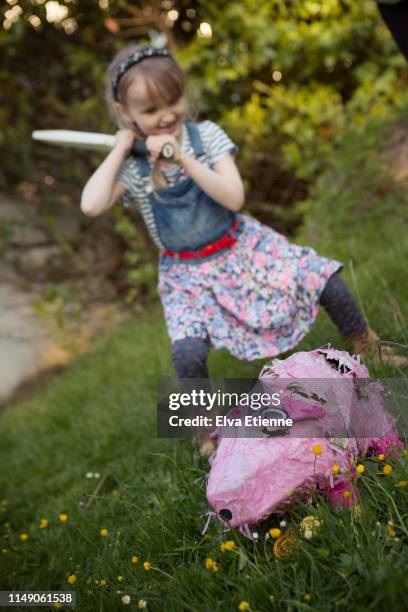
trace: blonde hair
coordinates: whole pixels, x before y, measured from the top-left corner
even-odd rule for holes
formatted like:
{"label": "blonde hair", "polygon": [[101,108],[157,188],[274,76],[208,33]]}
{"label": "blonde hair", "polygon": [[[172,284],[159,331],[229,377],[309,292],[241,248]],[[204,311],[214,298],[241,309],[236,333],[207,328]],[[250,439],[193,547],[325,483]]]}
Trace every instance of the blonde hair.
{"label": "blonde hair", "polygon": [[[115,103],[118,102],[127,108],[127,93],[130,86],[136,76],[141,76],[145,81],[148,93],[153,104],[159,105],[164,103],[170,105],[175,103],[181,96],[185,95],[187,88],[185,73],[173,57],[162,57],[156,56],[144,59],[127,70],[119,81],[116,101],[113,93],[112,80],[121,63],[126,61],[129,56],[145,48],[145,45],[131,44],[117,52],[108,67],[105,91],[105,99],[111,119],[121,128],[133,129],[134,125],[129,123],[116,108]],[[166,181],[157,161],[153,166],[151,177],[152,183],[154,188],[166,186]]]}

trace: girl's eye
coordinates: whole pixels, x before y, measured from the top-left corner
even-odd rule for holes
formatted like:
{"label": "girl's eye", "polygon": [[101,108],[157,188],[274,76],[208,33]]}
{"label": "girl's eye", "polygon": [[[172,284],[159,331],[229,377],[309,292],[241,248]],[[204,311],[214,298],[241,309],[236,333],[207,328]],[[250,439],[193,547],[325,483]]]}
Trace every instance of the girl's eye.
{"label": "girl's eye", "polygon": [[144,114],[153,114],[157,109],[153,107],[152,108],[146,109],[144,112]]}

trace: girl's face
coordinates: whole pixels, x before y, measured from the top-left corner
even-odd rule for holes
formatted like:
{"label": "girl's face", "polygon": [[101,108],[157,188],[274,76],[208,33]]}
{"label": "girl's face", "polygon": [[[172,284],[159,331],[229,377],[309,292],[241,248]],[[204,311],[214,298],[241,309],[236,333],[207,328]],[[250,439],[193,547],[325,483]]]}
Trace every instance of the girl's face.
{"label": "girl's face", "polygon": [[183,96],[171,104],[161,101],[153,101],[149,93],[145,80],[137,76],[128,88],[126,99],[126,107],[117,102],[117,109],[122,113],[126,120],[132,123],[135,122],[145,136],[164,134],[170,134],[177,138],[181,133],[181,128],[186,118],[187,112],[186,102]]}

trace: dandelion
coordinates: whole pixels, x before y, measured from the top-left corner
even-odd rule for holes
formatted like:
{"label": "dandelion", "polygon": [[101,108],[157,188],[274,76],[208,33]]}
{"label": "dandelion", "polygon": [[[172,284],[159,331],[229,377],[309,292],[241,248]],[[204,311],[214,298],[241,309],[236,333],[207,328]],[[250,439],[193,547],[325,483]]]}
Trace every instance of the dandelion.
{"label": "dandelion", "polygon": [[134,555],[131,558],[131,563],[133,564],[137,564],[139,561],[139,557],[138,557]]}
{"label": "dandelion", "polygon": [[107,585],[107,581],[105,579],[101,579],[99,583],[101,587],[102,586],[106,586]]}
{"label": "dandelion", "polygon": [[398,482],[397,486],[402,487],[402,488],[407,486],[408,484],[408,480],[402,480]]}
{"label": "dandelion", "polygon": [[66,513],[62,513],[58,515],[58,519],[63,523],[66,523],[68,520],[68,514]]}
{"label": "dandelion", "polygon": [[393,523],[389,522],[388,522],[387,526],[387,530],[390,537],[394,538],[396,535],[396,531],[395,531]]}
{"label": "dandelion", "polygon": [[362,518],[362,509],[360,504],[356,504],[352,510],[352,514],[353,518],[357,521],[360,521]]}
{"label": "dandelion", "polygon": [[123,595],[121,599],[122,599],[122,603],[125,605],[129,605],[131,602],[131,597],[128,595]]}
{"label": "dandelion", "polygon": [[151,569],[151,563],[147,561],[146,560],[143,564],[143,569],[147,571]]}
{"label": "dandelion", "polygon": [[77,581],[77,579],[76,575],[69,575],[67,579],[67,581],[70,585],[74,585]]}
{"label": "dandelion", "polygon": [[105,528],[100,529],[100,533],[99,531],[101,537],[107,537],[108,535],[108,530]]}
{"label": "dandelion", "polygon": [[389,464],[385,464],[383,468],[383,473],[386,475],[388,475],[392,473],[393,469],[391,465]]}
{"label": "dandelion", "polygon": [[285,528],[287,525],[286,521],[284,520],[283,519],[280,523],[280,527],[283,528]]}
{"label": "dandelion", "polygon": [[19,535],[21,541],[27,541],[29,537],[27,533],[21,533],[20,536]]}
{"label": "dandelion", "polygon": [[43,529],[47,527],[49,522],[48,519],[44,518],[43,517],[40,521],[39,525],[41,529]]}
{"label": "dandelion", "polygon": [[316,456],[322,454],[323,450],[324,450],[322,445],[319,443],[312,445],[312,453]]}
{"label": "dandelion", "polygon": [[356,469],[357,473],[361,474],[364,473],[365,469],[365,466],[362,464],[360,464],[356,466]]}
{"label": "dandelion", "polygon": [[118,582],[122,582],[124,579],[124,577],[122,576],[118,576],[117,578]]}
{"label": "dandelion", "polygon": [[280,537],[281,535],[281,530],[278,528],[271,528],[268,532],[270,536],[271,537],[275,539]]}
{"label": "dandelion", "polygon": [[236,548],[236,544],[233,540],[229,540],[220,544],[220,548],[221,552],[234,550]]}
{"label": "dandelion", "polygon": [[205,568],[212,571],[217,572],[218,570],[218,563],[213,560],[214,559],[208,558],[205,561]]}
{"label": "dandelion", "polygon": [[241,612],[244,611],[248,611],[250,608],[249,602],[245,601],[241,601],[238,607],[238,608]]}
{"label": "dandelion", "polygon": [[312,595],[310,594],[305,594],[304,596],[304,600],[306,601],[310,601],[312,599]]}
{"label": "dandelion", "polygon": [[138,604],[138,608],[141,609],[145,609],[147,607],[147,603],[146,600],[142,599],[140,600],[139,600]]}
{"label": "dandelion", "polygon": [[383,461],[385,459],[385,455],[383,454],[378,454],[377,458],[378,458],[379,461]]}

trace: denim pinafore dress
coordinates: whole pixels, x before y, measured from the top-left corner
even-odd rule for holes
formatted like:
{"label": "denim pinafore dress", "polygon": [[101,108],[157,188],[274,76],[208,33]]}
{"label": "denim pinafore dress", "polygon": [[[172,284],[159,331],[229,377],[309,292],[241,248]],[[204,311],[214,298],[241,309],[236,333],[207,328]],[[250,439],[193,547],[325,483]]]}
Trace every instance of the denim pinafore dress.
{"label": "denim pinafore dress", "polygon": [[[179,259],[160,253],[158,289],[171,342],[187,337],[200,337],[208,340],[213,348],[225,348],[238,358],[248,360],[274,356],[293,348],[311,328],[319,309],[319,299],[327,281],[344,264],[320,256],[311,248],[290,244],[285,237],[246,214],[231,211],[212,200],[189,176],[176,184],[156,191],[146,189],[150,200],[159,236],[165,248],[176,252],[198,249],[216,240],[228,231],[238,238],[235,244],[204,258],[194,259]],[[195,158],[200,159],[205,153],[197,124],[186,123]],[[150,168],[147,159],[143,157],[136,160],[144,180],[149,185]],[[240,222],[236,230],[230,229],[237,218]]]}
{"label": "denim pinafore dress", "polygon": [[[191,177],[187,177],[174,185],[158,189],[157,191],[151,190],[149,197],[159,238],[166,249],[176,252],[196,250],[215,241],[230,230],[236,219],[236,213],[219,204],[207,195]],[[196,124],[188,122],[186,126],[195,157],[200,160],[205,154],[203,144]],[[138,161],[140,172],[144,180],[148,179],[151,171],[147,159],[144,155]],[[194,259],[183,260],[194,264],[198,261]],[[232,236],[239,233],[239,229],[231,231]],[[166,259],[175,259],[172,257],[162,255]],[[200,263],[204,261],[204,257],[199,259]]]}

